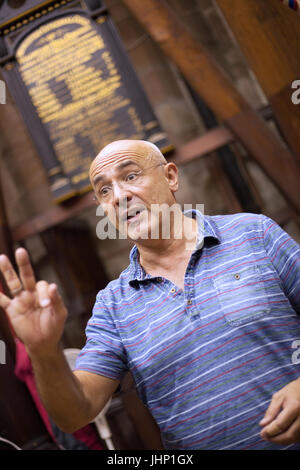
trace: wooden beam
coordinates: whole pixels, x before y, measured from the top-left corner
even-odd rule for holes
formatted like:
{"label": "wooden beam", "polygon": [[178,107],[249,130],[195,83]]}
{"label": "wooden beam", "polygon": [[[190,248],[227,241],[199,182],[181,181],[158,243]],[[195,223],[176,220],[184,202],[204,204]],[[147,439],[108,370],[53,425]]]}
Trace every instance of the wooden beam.
{"label": "wooden beam", "polygon": [[292,92],[291,83],[295,80],[300,78],[300,36],[299,17],[289,10],[284,8],[278,0],[269,0],[265,2],[258,2],[254,0],[233,0],[229,2],[225,0],[216,0],[220,7],[248,62],[259,82],[271,105],[277,121],[289,145],[300,163],[300,106],[296,106],[291,99]]}
{"label": "wooden beam", "polygon": [[[256,112],[252,110],[244,99],[235,88],[225,73],[212,59],[199,43],[198,44],[166,5],[158,0],[122,0],[158,44],[166,55],[176,64],[189,83],[218,117],[227,125],[278,187],[291,205],[300,213],[300,200],[298,192],[300,170],[289,150],[285,148],[276,136],[266,125]],[[249,131],[245,133],[245,122],[249,122]],[[255,145],[258,140],[260,145]]]}
{"label": "wooden beam", "polygon": [[90,192],[82,196],[72,200],[68,201],[68,204],[58,206],[54,206],[49,210],[29,219],[20,225],[13,228],[12,231],[12,236],[15,241],[20,241],[39,233],[47,229],[57,225],[79,214],[84,210],[92,207],[96,204],[93,200],[93,194]]}
{"label": "wooden beam", "polygon": [[295,79],[300,79],[300,33],[299,16],[284,7],[279,0],[269,0],[262,2],[255,0],[217,0],[218,3],[249,64],[256,76],[271,105],[277,121],[290,147],[300,162],[300,106],[293,104],[291,97],[293,90],[290,85]]}
{"label": "wooden beam", "polygon": [[[293,151],[300,164],[300,105],[295,105],[291,99],[291,92],[296,90],[291,90],[290,84],[276,94],[267,98],[269,98],[269,102],[272,108],[277,121],[288,144]],[[298,76],[300,78],[300,70]]]}
{"label": "wooden beam", "polygon": [[195,158],[203,156],[212,152],[223,146],[230,144],[234,141],[234,136],[232,132],[228,129],[223,126],[214,129],[206,132],[205,134],[185,144],[181,147],[175,150],[172,154],[170,158],[175,164],[181,165],[189,162],[195,159]]}

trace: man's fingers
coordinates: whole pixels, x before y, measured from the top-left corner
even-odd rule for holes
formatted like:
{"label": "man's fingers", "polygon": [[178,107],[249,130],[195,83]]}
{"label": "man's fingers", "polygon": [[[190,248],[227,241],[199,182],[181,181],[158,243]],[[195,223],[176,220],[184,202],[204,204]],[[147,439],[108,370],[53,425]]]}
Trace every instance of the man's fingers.
{"label": "man's fingers", "polygon": [[49,290],[48,290],[51,301],[51,303],[58,314],[65,316],[67,315],[67,312],[64,304],[60,296],[56,285],[54,284],[49,285]]}
{"label": "man's fingers", "polygon": [[39,304],[41,307],[45,307],[52,306],[56,314],[66,316],[66,309],[62,300],[58,292],[57,286],[54,284],[49,284],[45,281],[39,281],[36,285],[37,290],[38,294]]}
{"label": "man's fingers", "polygon": [[11,301],[11,299],[7,297],[7,296],[0,292],[0,307],[2,307],[2,309],[6,310],[9,305]]}
{"label": "man's fingers", "polygon": [[45,281],[39,281],[36,285],[37,295],[38,293],[38,299],[40,307],[47,307],[49,306],[51,302],[50,297],[48,291],[48,283]]}
{"label": "man's fingers", "polygon": [[57,286],[54,284],[49,284],[44,281],[39,281],[36,285],[38,296],[39,305],[42,307],[46,307],[51,306],[55,315],[59,316],[63,319],[65,319],[67,315],[67,311],[61,298],[58,292]]}
{"label": "man's fingers", "polygon": [[17,297],[11,300],[9,307],[7,310],[8,314],[12,317],[16,314],[18,315],[22,315],[25,313],[30,309],[34,308],[35,304],[35,299],[33,295],[27,291],[23,291]]}
{"label": "man's fingers", "polygon": [[267,410],[263,419],[258,423],[262,426],[265,426],[275,419],[275,418],[278,414],[279,413],[282,406],[283,399],[284,398],[275,393],[272,398],[271,402]]}
{"label": "man's fingers", "polygon": [[6,283],[9,290],[12,295],[15,295],[21,291],[22,287],[22,286],[21,282],[14,269],[11,263],[6,255],[0,255],[0,269],[2,273]]}
{"label": "man's fingers", "polygon": [[274,436],[270,436],[266,439],[273,443],[283,445],[295,443],[300,441],[300,422],[299,418],[296,418],[289,426],[286,430],[281,433]]}
{"label": "man's fingers", "polygon": [[297,407],[290,404],[286,407],[285,407],[271,423],[264,427],[261,433],[261,436],[267,438],[275,436],[281,434],[285,433],[298,416],[299,412]]}
{"label": "man's fingers", "polygon": [[35,288],[36,284],[36,282],[34,274],[27,251],[23,248],[18,248],[20,249],[17,249],[15,254],[16,258],[16,261],[19,268],[19,274],[25,290],[27,290],[33,292]]}

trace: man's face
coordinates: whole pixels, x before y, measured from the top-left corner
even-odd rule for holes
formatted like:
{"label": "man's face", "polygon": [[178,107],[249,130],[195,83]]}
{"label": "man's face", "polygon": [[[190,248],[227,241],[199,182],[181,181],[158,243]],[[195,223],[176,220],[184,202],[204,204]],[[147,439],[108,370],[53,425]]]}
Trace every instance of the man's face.
{"label": "man's face", "polygon": [[108,145],[95,159],[90,168],[90,178],[97,198],[109,220],[120,232],[135,240],[151,237],[151,224],[159,223],[152,209],[153,205],[164,204],[171,205],[175,203],[173,193],[178,189],[178,174],[176,166],[172,163],[165,164],[160,160],[149,155],[150,150],[145,141],[121,141]]}

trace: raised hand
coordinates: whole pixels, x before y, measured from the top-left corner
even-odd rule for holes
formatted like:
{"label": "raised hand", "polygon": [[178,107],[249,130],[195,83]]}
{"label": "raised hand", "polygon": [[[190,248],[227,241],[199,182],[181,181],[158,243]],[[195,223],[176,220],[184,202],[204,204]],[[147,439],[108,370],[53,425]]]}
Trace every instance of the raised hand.
{"label": "raised hand", "polygon": [[16,260],[19,270],[19,277],[16,273],[9,259],[4,255],[0,255],[0,268],[12,297],[12,299],[0,292],[0,305],[6,312],[17,336],[25,345],[29,353],[47,355],[57,350],[58,345],[63,332],[64,325],[67,315],[66,309],[58,293],[56,284],[49,284],[45,281],[36,282],[27,251],[22,248],[20,248],[15,251]]}

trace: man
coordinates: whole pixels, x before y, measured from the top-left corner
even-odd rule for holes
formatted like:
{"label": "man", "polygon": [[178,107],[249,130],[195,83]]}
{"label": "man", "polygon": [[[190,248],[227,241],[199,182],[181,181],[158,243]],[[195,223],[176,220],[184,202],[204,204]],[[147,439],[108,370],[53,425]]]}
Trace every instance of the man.
{"label": "man", "polygon": [[[104,148],[91,165],[90,177],[97,199],[105,213],[122,233],[127,233],[136,243],[130,254],[130,266],[98,293],[93,313],[87,327],[87,342],[77,361],[77,371],[71,373],[59,345],[67,314],[55,285],[42,281],[36,283],[26,250],[16,250],[20,279],[5,256],[0,257],[0,266],[14,299],[1,295],[0,304],[6,311],[19,337],[25,344],[31,359],[41,397],[53,420],[66,432],[72,432],[88,423],[100,412],[128,369],[133,375],[139,395],[159,425],[165,448],[173,449],[300,449],[300,370],[294,348],[300,337],[300,247],[271,220],[264,216],[252,214],[206,217],[197,211],[184,215],[176,204],[175,195],[178,188],[178,172],[175,164],[166,162],[156,146],[143,141],[117,141]],[[159,207],[174,208],[170,213],[170,230],[167,238],[162,235],[164,222]],[[151,236],[153,230],[158,236]]]}

